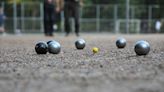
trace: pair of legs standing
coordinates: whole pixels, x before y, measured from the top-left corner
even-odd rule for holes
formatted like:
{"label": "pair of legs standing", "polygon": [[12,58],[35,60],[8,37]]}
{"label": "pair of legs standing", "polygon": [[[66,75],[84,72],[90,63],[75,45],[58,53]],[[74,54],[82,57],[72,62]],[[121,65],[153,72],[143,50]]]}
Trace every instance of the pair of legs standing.
{"label": "pair of legs standing", "polygon": [[79,36],[79,7],[80,7],[79,3],[75,2],[65,2],[64,9],[65,24],[65,28],[66,36],[68,36],[71,30],[70,23],[70,18],[72,17],[74,19],[75,25],[75,30],[76,36]]}

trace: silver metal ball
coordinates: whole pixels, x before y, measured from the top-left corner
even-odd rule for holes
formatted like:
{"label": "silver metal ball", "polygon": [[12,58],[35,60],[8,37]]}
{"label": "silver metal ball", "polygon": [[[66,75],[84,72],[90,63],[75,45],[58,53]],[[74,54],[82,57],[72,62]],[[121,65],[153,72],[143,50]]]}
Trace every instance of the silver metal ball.
{"label": "silver metal ball", "polygon": [[78,49],[84,49],[84,48],[86,44],[85,40],[83,39],[77,39],[79,40],[75,41],[75,47]]}
{"label": "silver metal ball", "polygon": [[150,49],[150,44],[147,42],[142,40],[137,42],[136,42],[134,50],[135,50],[136,54],[141,56],[142,55],[147,55],[149,53]]}
{"label": "silver metal ball", "polygon": [[54,43],[59,45],[60,46],[59,42],[55,41],[56,40],[51,40],[46,43],[49,44]]}
{"label": "silver metal ball", "polygon": [[61,46],[57,41],[52,41],[54,42],[50,42],[48,45],[48,49],[49,53],[55,54],[59,54],[61,50]]}
{"label": "silver metal ball", "polygon": [[126,39],[122,38],[119,38],[118,40],[117,38],[116,45],[118,48],[124,48],[126,45]]}

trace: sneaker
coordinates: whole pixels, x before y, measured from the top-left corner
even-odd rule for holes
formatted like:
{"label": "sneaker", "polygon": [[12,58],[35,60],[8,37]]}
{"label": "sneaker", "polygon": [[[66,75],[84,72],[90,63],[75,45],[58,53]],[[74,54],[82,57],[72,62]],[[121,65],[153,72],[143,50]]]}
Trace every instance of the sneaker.
{"label": "sneaker", "polygon": [[69,35],[69,33],[67,33],[66,32],[65,37],[68,37]]}
{"label": "sneaker", "polygon": [[43,34],[46,36],[48,36],[48,33]]}
{"label": "sneaker", "polygon": [[52,37],[54,36],[53,33],[50,33],[49,36]]}
{"label": "sneaker", "polygon": [[79,37],[80,36],[79,33],[76,33],[76,36]]}

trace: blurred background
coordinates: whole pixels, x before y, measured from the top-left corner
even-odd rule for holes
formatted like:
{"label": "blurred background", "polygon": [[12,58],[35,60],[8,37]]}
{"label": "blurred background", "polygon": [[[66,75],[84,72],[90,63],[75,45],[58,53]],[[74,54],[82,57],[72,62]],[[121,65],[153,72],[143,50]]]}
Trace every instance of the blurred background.
{"label": "blurred background", "polygon": [[[164,1],[162,0],[84,0],[84,5],[81,9],[81,17],[80,21],[81,29],[80,27],[81,32],[100,32],[121,33],[126,33],[124,34],[133,33],[135,34],[140,33],[156,33],[155,25],[158,20],[162,23],[164,22]],[[43,0],[0,0],[0,4],[4,9],[5,14],[7,18],[5,22],[5,28],[7,33],[14,33],[18,31],[22,32],[23,33],[39,33],[43,32]],[[60,12],[57,16],[57,32],[64,32],[64,19],[63,12]],[[162,25],[160,33],[164,33],[164,28]]]}

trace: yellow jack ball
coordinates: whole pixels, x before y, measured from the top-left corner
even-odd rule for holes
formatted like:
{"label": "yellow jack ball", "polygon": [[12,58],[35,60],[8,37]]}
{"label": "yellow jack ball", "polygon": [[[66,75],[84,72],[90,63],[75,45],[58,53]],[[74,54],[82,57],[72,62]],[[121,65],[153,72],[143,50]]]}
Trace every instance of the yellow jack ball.
{"label": "yellow jack ball", "polygon": [[98,53],[99,49],[100,48],[94,47],[92,49],[93,53]]}

